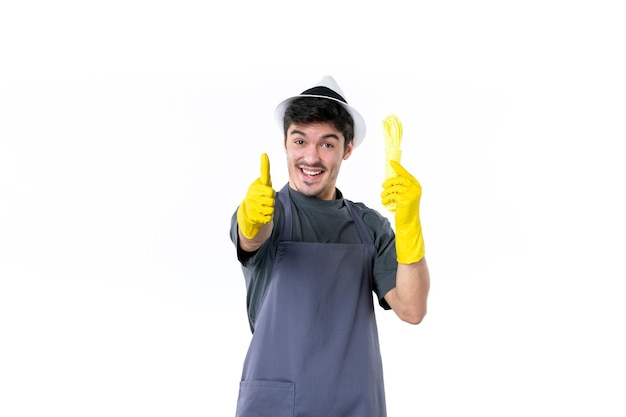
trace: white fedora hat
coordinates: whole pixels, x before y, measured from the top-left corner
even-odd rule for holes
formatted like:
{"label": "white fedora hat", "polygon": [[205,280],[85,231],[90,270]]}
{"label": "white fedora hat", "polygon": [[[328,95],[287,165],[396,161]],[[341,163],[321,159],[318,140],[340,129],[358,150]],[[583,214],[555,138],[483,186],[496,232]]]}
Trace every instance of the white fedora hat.
{"label": "white fedora hat", "polygon": [[343,106],[349,113],[352,117],[354,122],[354,147],[356,148],[364,139],[366,132],[366,124],[361,114],[348,104],[342,91],[335,80],[332,76],[325,76],[313,87],[304,91],[299,95],[291,97],[282,101],[277,107],[275,111],[275,119],[281,130],[283,129],[284,117],[285,111],[289,104],[294,100],[301,97],[316,97],[329,99],[337,102]]}

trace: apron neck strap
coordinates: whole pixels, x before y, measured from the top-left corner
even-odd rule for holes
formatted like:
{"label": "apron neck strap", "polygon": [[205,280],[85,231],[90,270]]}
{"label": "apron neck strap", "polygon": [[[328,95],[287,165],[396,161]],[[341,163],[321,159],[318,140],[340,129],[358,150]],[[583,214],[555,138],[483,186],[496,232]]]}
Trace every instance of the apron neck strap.
{"label": "apron neck strap", "polygon": [[292,217],[291,204],[289,196],[289,186],[287,183],[278,193],[279,200],[283,206],[284,220],[282,235],[281,240],[286,241],[290,241],[292,234]]}

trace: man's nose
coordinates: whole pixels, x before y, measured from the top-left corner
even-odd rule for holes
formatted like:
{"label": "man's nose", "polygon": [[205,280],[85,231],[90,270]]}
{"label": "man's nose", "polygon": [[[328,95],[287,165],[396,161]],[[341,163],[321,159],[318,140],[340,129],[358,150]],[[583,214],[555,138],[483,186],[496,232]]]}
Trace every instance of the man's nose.
{"label": "man's nose", "polygon": [[305,147],[303,156],[304,156],[305,161],[313,163],[319,161],[319,147],[315,144],[309,144],[309,145]]}

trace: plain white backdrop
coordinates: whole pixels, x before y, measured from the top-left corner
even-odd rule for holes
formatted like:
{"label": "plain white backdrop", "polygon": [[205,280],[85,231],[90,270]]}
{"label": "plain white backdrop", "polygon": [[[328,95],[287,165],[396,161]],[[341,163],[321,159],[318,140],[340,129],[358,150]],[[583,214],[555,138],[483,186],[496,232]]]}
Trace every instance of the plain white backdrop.
{"label": "plain white backdrop", "polygon": [[252,180],[258,176],[260,153],[268,152],[276,189],[287,180],[280,132],[272,120],[275,104],[331,73],[369,125],[366,140],[343,165],[338,185],[347,197],[383,211],[378,199],[384,174],[382,119],[393,112],[404,122],[403,163],[423,184],[422,219],[432,281],[429,314],[419,327],[401,323],[392,312],[377,311],[386,378],[389,416],[623,416],[626,367],[624,333],[624,212],[626,81],[624,14],[616,1],[545,1],[519,2],[321,2],[303,4],[285,1],[221,3],[217,6],[202,2],[5,2],[0,9],[0,416],[234,416],[241,367],[249,339],[243,279],[228,234],[230,218]]}

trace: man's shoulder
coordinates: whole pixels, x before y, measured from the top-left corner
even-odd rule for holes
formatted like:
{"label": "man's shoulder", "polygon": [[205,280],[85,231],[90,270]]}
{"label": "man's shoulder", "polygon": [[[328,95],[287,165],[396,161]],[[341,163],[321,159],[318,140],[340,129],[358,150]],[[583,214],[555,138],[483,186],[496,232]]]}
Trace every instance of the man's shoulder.
{"label": "man's shoulder", "polygon": [[344,201],[351,204],[354,207],[361,211],[366,212],[372,212],[380,214],[377,210],[369,206],[365,203],[360,201],[351,200],[347,198],[344,197]]}
{"label": "man's shoulder", "polygon": [[362,202],[344,199],[346,202],[351,204],[365,221],[369,225],[374,225],[384,223],[388,223],[389,219],[380,211],[374,208],[370,207],[366,204]]}

